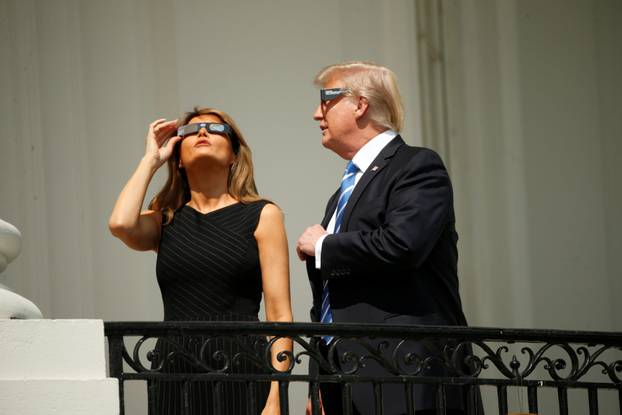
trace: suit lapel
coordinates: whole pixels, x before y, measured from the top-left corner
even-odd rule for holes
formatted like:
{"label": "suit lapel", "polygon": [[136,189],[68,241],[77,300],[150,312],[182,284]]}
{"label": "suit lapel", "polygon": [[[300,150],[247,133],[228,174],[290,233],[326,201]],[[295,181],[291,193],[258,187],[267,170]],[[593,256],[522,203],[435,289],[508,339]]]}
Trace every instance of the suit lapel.
{"label": "suit lapel", "polygon": [[[405,144],[402,138],[398,135],[385,146],[374,160],[369,166],[356,185],[346,205],[341,227],[342,231],[346,231],[348,227],[348,223],[351,215],[360,197],[368,186],[377,175],[390,161],[399,147]],[[334,206],[331,212],[334,211]]]}

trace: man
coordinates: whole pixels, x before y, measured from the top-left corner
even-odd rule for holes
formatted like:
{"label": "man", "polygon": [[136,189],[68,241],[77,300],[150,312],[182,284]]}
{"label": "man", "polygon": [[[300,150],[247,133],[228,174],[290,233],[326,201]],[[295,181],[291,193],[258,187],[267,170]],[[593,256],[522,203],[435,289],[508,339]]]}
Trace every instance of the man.
{"label": "man", "polygon": [[[321,102],[313,115],[322,131],[322,145],[349,162],[340,187],[329,200],[323,221],[306,229],[297,242],[298,257],[306,261],[313,294],[312,320],[325,323],[340,322],[412,325],[466,325],[458,289],[456,234],[451,183],[443,163],[436,153],[428,149],[408,146],[399,135],[403,122],[403,109],[394,73],[387,68],[366,62],[348,62],[327,67],[316,76],[315,83],[321,88]],[[406,414],[406,398],[403,385],[385,385],[383,390],[384,414]],[[370,385],[356,385],[352,387],[353,413],[374,414],[374,395]],[[417,385],[414,392],[417,414],[436,413],[436,386]],[[341,391],[338,385],[322,384],[321,395],[326,415],[343,413]],[[447,412],[461,414],[464,408],[463,395],[460,389],[447,387]],[[372,362],[358,373],[368,375],[382,375],[383,369]],[[424,357],[431,354],[430,347],[419,344],[408,350]],[[422,373],[431,376],[447,373],[441,368]],[[326,348],[332,339],[328,337],[322,340]],[[340,343],[339,355],[348,350]]]}

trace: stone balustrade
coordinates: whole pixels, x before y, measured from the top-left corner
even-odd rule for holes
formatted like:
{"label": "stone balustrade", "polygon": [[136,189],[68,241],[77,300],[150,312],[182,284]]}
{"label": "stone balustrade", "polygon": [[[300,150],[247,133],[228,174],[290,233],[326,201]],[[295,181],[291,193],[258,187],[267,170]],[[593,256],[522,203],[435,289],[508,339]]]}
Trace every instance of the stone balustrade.
{"label": "stone balustrade", "polygon": [[[8,287],[0,283],[0,315],[0,319],[38,319],[42,318],[42,314],[38,307],[31,301],[14,292]],[[15,259],[19,254],[21,250],[21,234],[17,228],[9,223],[0,219],[0,274],[5,271],[9,263]],[[2,281],[2,275],[0,275],[0,282]]]}

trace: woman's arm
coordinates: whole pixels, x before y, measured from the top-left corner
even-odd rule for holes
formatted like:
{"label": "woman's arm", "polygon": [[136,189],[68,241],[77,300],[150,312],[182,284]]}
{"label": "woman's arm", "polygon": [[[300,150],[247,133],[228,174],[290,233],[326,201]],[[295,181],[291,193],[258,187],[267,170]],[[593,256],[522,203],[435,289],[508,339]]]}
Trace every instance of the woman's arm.
{"label": "woman's arm", "polygon": [[150,124],[146,140],[146,147],[145,154],[135,171],[121,192],[112,211],[109,221],[109,228],[112,234],[120,239],[129,247],[140,251],[153,250],[157,249],[159,238],[161,216],[160,212],[147,211],[141,212],[146,192],[153,175],[162,164],[172,155],[173,147],[182,138],[170,136],[175,133],[176,120],[166,122],[162,118]]}
{"label": "woman's arm", "polygon": [[[266,321],[291,322],[293,318],[291,308],[289,280],[289,266],[287,242],[282,211],[274,204],[267,204],[262,211],[255,235],[258,244],[265,305]],[[272,363],[276,370],[286,371],[291,361],[278,362],[277,357],[280,352],[287,351],[292,352],[292,341],[288,339],[280,339],[272,346]],[[280,414],[278,382],[272,382],[268,400],[262,414]]]}

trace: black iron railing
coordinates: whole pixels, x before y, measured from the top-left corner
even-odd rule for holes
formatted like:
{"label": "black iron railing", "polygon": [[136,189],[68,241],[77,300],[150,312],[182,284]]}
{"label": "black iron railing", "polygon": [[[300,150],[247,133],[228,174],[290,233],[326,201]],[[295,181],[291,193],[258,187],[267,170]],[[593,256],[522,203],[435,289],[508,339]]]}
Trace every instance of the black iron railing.
{"label": "black iron railing", "polygon": [[[235,381],[251,389],[257,382],[278,381],[282,414],[289,414],[288,386],[292,382],[309,383],[313,414],[320,414],[318,393],[321,382],[340,384],[344,399],[344,413],[351,413],[352,386],[369,382],[377,414],[382,413],[383,384],[399,384],[404,386],[408,414],[414,414],[417,406],[412,391],[418,385],[432,385],[436,390],[437,414],[445,414],[447,388],[458,388],[465,392],[466,413],[475,414],[479,412],[478,399],[480,388],[493,392],[485,396],[489,413],[507,414],[516,410],[508,404],[509,391],[526,391],[529,413],[539,413],[539,395],[545,390],[556,392],[555,412],[564,415],[573,413],[568,391],[579,390],[584,397],[584,407],[591,414],[622,414],[622,333],[424,326],[408,326],[296,323],[210,322],[106,322],[105,333],[108,341],[110,376],[118,379],[122,415],[124,411],[124,386],[126,381],[143,381],[147,383],[150,414],[157,413],[154,389],[158,382],[175,382],[184,385],[184,393],[190,393],[190,385],[199,382],[210,387],[214,397],[210,413],[217,414],[222,410],[218,394],[223,393],[222,384]],[[272,347],[279,338],[290,338],[294,345],[293,353],[281,353],[279,359],[287,363],[287,370],[274,370],[271,355]],[[162,370],[164,362],[183,359],[193,369],[185,373]],[[244,373],[234,369],[242,360],[262,368],[260,372]],[[362,369],[371,365],[381,367],[385,374],[370,376]],[[221,339],[235,343],[239,347],[217,350]],[[165,357],[154,347],[156,339],[167,344]],[[250,394],[248,412],[255,413],[256,400],[254,394]],[[319,339],[326,334],[333,338],[328,347]],[[607,391],[608,401],[599,409],[603,391]],[[307,369],[308,363],[320,369],[311,373]],[[421,356],[412,350],[426,350]],[[301,408],[296,408],[293,413],[301,413]],[[229,355],[229,350],[236,350],[234,355]],[[442,371],[430,371],[435,366]]]}

